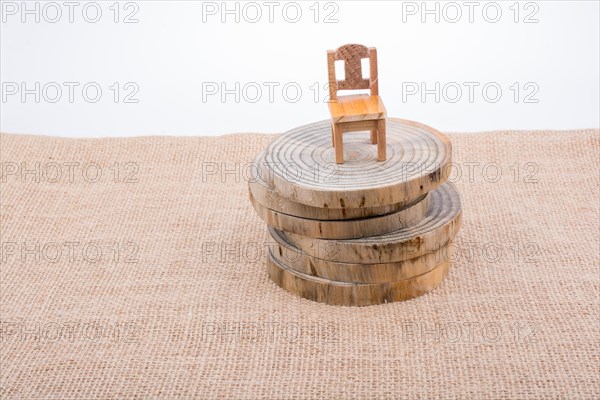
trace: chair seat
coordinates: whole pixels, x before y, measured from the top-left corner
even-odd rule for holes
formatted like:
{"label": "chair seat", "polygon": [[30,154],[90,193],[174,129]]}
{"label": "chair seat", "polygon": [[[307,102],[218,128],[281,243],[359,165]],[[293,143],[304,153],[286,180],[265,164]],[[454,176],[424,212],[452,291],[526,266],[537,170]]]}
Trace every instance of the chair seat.
{"label": "chair seat", "polygon": [[329,101],[329,109],[333,123],[383,119],[386,117],[386,111],[383,102],[379,96],[373,96],[365,94],[356,95],[338,96],[338,101]]}

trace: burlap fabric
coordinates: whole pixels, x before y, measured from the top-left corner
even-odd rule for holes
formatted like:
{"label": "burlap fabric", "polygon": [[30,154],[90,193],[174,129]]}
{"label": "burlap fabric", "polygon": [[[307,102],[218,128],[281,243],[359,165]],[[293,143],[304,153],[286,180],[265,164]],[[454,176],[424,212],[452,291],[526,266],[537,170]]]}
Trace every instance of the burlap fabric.
{"label": "burlap fabric", "polygon": [[247,163],[274,138],[268,135],[247,134],[208,138],[178,138],[156,137],[76,140],[49,137],[1,135],[0,152],[2,165],[1,202],[1,399],[29,399],[318,398],[596,398],[600,397],[599,244],[599,130],[575,131],[497,132],[478,134],[451,134],[456,171],[451,178],[461,191],[464,216],[453,267],[447,279],[433,292],[406,302],[361,308],[337,307],[306,301],[279,288],[268,279],[265,266],[267,230],[248,202]]}

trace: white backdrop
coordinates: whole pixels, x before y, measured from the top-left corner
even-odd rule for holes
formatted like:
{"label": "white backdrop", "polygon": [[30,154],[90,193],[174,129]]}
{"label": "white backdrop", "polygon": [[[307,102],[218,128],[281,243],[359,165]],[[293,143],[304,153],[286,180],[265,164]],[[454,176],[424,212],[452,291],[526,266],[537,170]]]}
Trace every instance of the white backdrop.
{"label": "white backdrop", "polygon": [[70,136],[211,135],[239,132],[278,132],[328,117],[326,98],[326,50],[351,42],[378,47],[380,90],[390,116],[418,120],[444,131],[471,131],[513,129],[562,129],[599,127],[599,3],[595,1],[514,1],[400,2],[384,1],[230,2],[154,1],[40,2],[2,1],[0,79],[2,83],[1,126],[2,132]]}

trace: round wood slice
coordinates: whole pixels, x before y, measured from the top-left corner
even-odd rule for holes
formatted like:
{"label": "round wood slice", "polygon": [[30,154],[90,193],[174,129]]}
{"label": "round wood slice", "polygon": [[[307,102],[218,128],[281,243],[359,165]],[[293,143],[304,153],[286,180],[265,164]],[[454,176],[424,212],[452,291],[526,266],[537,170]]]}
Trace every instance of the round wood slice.
{"label": "round wood slice", "polygon": [[423,196],[402,210],[380,216],[349,220],[317,220],[302,218],[277,212],[260,205],[250,193],[250,200],[257,214],[269,225],[285,231],[314,238],[335,239],[350,239],[383,234],[398,230],[411,225],[423,218],[428,209],[429,203],[428,195]]}
{"label": "round wood slice", "polygon": [[303,252],[288,242],[272,228],[268,229],[274,241],[269,243],[269,248],[274,259],[291,269],[304,274],[342,282],[363,283],[384,283],[407,279],[418,276],[430,271],[444,261],[452,259],[453,246],[448,244],[433,252],[422,256],[398,262],[370,264],[346,263],[328,261],[313,257]]}
{"label": "round wood slice", "polygon": [[350,263],[364,263],[369,264],[401,261],[421,256],[435,251],[449,243],[455,236],[460,228],[462,212],[459,194],[454,185],[448,183],[430,193],[430,204],[425,217],[415,224],[405,228],[387,234],[356,239],[336,240],[317,239],[288,232],[277,230],[277,234],[285,237],[285,240],[309,255],[323,260]]}
{"label": "round wood slice", "polygon": [[451,167],[451,143],[447,137],[434,129],[412,121],[388,118],[386,122],[387,136],[387,161],[377,161],[377,146],[370,144],[369,132],[351,132],[343,134],[344,150],[344,164],[335,164],[335,150],[332,146],[330,121],[326,120],[297,128],[283,134],[266,147],[264,158],[267,168],[261,169],[262,179],[282,196],[294,202],[321,208],[353,208],[376,207],[414,200],[444,183],[449,175]]}
{"label": "round wood slice", "polygon": [[426,273],[419,276],[408,279],[384,283],[361,284],[335,281],[308,275],[290,269],[275,259],[269,252],[267,259],[267,268],[270,278],[279,286],[297,295],[307,299],[332,305],[355,306],[365,306],[407,300],[424,294],[432,290],[447,276],[450,266],[450,261],[444,261],[438,266]]}
{"label": "round wood slice", "polygon": [[282,196],[268,185],[262,178],[263,174],[269,174],[264,159],[264,151],[257,156],[249,171],[248,181],[250,193],[258,203],[271,210],[286,214],[308,219],[325,220],[342,220],[362,218],[387,214],[404,208],[411,202],[408,201],[376,207],[346,208],[327,208],[315,207],[292,201]]}

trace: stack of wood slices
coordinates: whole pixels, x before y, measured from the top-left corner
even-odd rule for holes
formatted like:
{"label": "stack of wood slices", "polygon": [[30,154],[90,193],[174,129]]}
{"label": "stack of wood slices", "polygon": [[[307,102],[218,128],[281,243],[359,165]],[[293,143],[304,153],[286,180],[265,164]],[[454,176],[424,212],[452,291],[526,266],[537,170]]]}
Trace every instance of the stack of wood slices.
{"label": "stack of wood slices", "polygon": [[267,262],[268,275],[279,286],[304,298],[333,305],[363,306],[404,300],[419,296],[433,289],[447,276],[450,266],[452,242],[461,225],[461,207],[459,195],[453,184],[446,182],[451,170],[451,144],[448,138],[430,127],[410,121],[388,118],[386,122],[387,137],[385,161],[378,161],[377,145],[371,145],[368,132],[344,133],[344,163],[337,164],[331,140],[331,121],[324,121],[297,128],[283,134],[270,144],[254,161],[249,178],[249,197],[257,213],[267,224],[271,239],[268,247]]}

